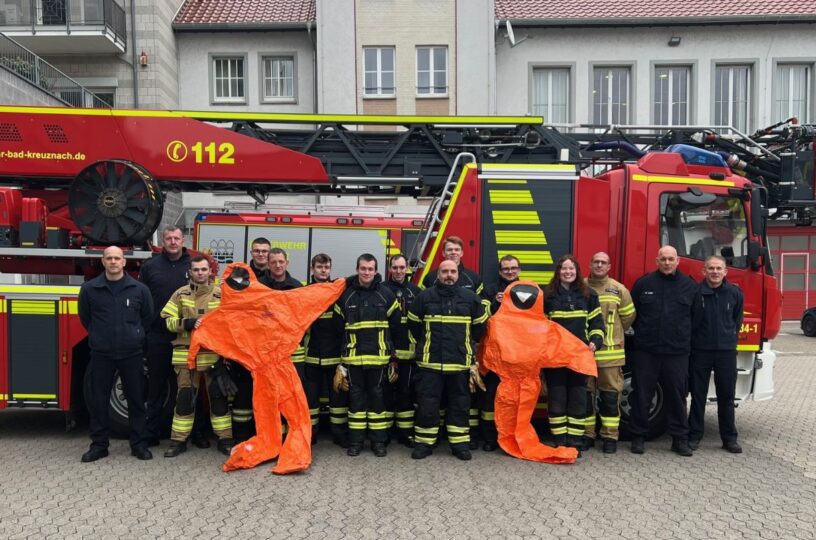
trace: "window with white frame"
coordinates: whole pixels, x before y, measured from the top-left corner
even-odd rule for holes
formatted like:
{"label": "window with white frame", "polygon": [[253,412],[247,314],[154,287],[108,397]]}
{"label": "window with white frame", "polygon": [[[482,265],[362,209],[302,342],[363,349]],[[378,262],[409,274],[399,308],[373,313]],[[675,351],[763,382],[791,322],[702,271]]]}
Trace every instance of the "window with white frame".
{"label": "window with white frame", "polygon": [[568,123],[570,120],[569,116],[570,72],[569,68],[533,68],[531,114],[544,117],[544,123]]}
{"label": "window with white frame", "polygon": [[654,122],[659,125],[674,126],[689,125],[690,93],[690,82],[691,68],[687,66],[656,66],[654,72]]}
{"label": "window with white frame", "polygon": [[715,70],[714,123],[718,125],[731,126],[744,133],[748,131],[750,124],[751,76],[751,65],[718,65]]}
{"label": "window with white frame", "polygon": [[394,96],[395,92],[395,75],[394,71],[395,61],[395,49],[392,47],[364,47],[364,96]]}
{"label": "window with white frame", "polygon": [[275,57],[271,56],[264,56],[262,59],[262,100],[268,101],[292,100],[295,96],[295,62],[294,57],[290,56]]}
{"label": "window with white frame", "polygon": [[448,93],[447,82],[447,47],[417,47],[417,95],[444,95]]}
{"label": "window with white frame", "polygon": [[811,78],[812,66],[805,64],[778,64],[776,69],[775,86],[774,121],[783,121],[792,117],[797,117],[801,123],[810,123],[810,110]]}
{"label": "window with white frame", "polygon": [[237,102],[241,103],[246,101],[245,59],[242,55],[238,57],[212,57],[213,64],[212,69],[213,81],[213,102]]}
{"label": "window with white frame", "polygon": [[603,67],[595,67],[593,71],[593,124],[625,124],[629,122],[630,97],[630,67],[611,67],[605,66]]}

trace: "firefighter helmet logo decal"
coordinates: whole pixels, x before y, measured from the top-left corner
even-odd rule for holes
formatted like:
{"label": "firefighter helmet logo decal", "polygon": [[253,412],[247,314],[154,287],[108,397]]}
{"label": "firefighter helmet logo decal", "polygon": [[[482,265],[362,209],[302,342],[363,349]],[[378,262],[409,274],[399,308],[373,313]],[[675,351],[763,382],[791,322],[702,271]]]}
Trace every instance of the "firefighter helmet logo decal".
{"label": "firefighter helmet logo decal", "polygon": [[167,145],[166,152],[167,156],[172,162],[177,163],[184,161],[186,159],[188,152],[187,146],[181,141],[177,140],[173,140]]}

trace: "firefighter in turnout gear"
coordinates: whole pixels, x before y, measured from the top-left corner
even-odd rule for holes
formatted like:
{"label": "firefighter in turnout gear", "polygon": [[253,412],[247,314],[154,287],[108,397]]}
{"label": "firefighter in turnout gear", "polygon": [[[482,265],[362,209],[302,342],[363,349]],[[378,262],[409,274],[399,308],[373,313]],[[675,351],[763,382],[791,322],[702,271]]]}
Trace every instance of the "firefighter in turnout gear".
{"label": "firefighter in turnout gear", "polygon": [[611,269],[610,257],[603,251],[592,256],[590,274],[586,281],[587,285],[598,294],[605,327],[603,346],[594,352],[598,367],[598,378],[588,377],[588,409],[592,415],[586,426],[585,435],[591,445],[596,437],[596,424],[594,407],[597,399],[601,426],[599,434],[602,441],[603,453],[615,453],[619,434],[620,414],[619,405],[624,382],[622,368],[625,364],[624,332],[630,328],[636,316],[635,309],[630,293],[626,287],[608,276]]}
{"label": "firefighter in turnout gear", "polygon": [[[456,285],[474,292],[484,301],[486,307],[489,307],[489,301],[484,298],[485,291],[483,283],[479,275],[475,272],[465,267],[462,262],[464,254],[464,242],[459,236],[447,236],[442,244],[443,258],[455,262],[457,266],[458,276]],[[478,448],[478,440],[481,436],[480,429],[480,413],[478,399],[473,399],[469,411],[469,422],[471,439],[470,448],[474,450]],[[432,271],[427,274],[423,280],[420,289],[425,289],[434,285],[438,278],[438,271]]]}
{"label": "firefighter in turnout gear", "polygon": [[389,278],[385,285],[395,294],[401,314],[400,326],[393,335],[396,358],[397,381],[392,384],[388,383],[387,388],[391,398],[386,400],[392,402],[396,423],[398,442],[408,447],[413,447],[414,412],[414,376],[416,368],[414,360],[416,340],[408,328],[408,309],[421,290],[407,279],[407,260],[404,255],[398,254],[391,257],[389,264]]}
{"label": "firefighter in turnout gear", "polygon": [[417,340],[416,356],[417,372],[415,385],[417,404],[415,423],[415,445],[411,458],[422,459],[430,455],[438,437],[440,405],[443,395],[447,398],[446,428],[452,453],[460,460],[471,460],[468,414],[470,406],[470,388],[471,371],[477,372],[479,364],[474,364],[475,348],[483,333],[488,314],[488,308],[475,293],[458,285],[458,268],[455,261],[447,260],[438,265],[438,278],[434,286],[424,291],[415,299],[408,312],[409,329]]}
{"label": "firefighter in turnout gear", "polygon": [[344,346],[342,361],[348,372],[349,392],[349,447],[346,453],[350,456],[359,456],[368,430],[372,452],[378,457],[384,457],[387,452],[386,447],[388,423],[384,400],[383,387],[388,365],[394,353],[392,336],[398,329],[400,322],[399,306],[394,295],[382,282],[377,270],[377,260],[373,255],[366,253],[357,258],[357,275],[347,279],[347,288],[334,307],[344,321]]}
{"label": "firefighter in turnout gear", "polygon": [[[312,429],[312,443],[317,439],[319,423],[320,399],[324,391],[328,393],[331,430],[333,442],[343,448],[348,448],[348,392],[334,390],[332,382],[337,367],[341,361],[344,322],[332,305],[311,326],[305,338],[305,367],[306,381],[304,388],[309,406]],[[333,260],[326,254],[320,253],[311,258],[311,284],[329,282]]]}
{"label": "firefighter in turnout gear", "polygon": [[[488,370],[482,364],[481,369],[486,390],[480,394],[480,424],[482,435],[484,441],[482,449],[486,451],[495,451],[498,447],[498,435],[495,422],[495,399],[498,386],[500,381],[498,375]],[[493,316],[499,309],[502,303],[505,289],[511,284],[519,280],[520,262],[514,255],[506,255],[499,261],[499,278],[497,282],[489,284],[485,287],[485,296],[490,302],[490,312]]]}
{"label": "firefighter in turnout gear", "polygon": [[[552,279],[545,290],[545,313],[551,320],[560,324],[586,344],[590,350],[594,352],[603,346],[604,332],[604,324],[597,293],[587,287],[583,280],[578,262],[572,255],[566,255],[559,259]],[[582,450],[588,449],[589,445],[584,435],[588,419],[594,422],[594,413],[590,419],[587,410],[587,376],[567,368],[543,369],[548,389],[548,407],[550,427],[556,447],[566,445]]]}
{"label": "firefighter in turnout gear", "polygon": [[186,442],[192,430],[195,416],[195,404],[202,374],[210,407],[210,419],[214,433],[218,438],[218,450],[229,456],[232,445],[232,421],[228,405],[229,391],[234,389],[221,359],[215,352],[203,351],[197,355],[195,371],[190,370],[187,363],[191,333],[201,324],[200,317],[219,306],[221,297],[220,288],[211,280],[209,260],[202,256],[194,256],[190,263],[190,283],[176,290],[160,313],[169,331],[175,333],[172,360],[178,383],[178,391],[171,432],[171,443],[164,456],[170,458],[178,456],[186,450]]}

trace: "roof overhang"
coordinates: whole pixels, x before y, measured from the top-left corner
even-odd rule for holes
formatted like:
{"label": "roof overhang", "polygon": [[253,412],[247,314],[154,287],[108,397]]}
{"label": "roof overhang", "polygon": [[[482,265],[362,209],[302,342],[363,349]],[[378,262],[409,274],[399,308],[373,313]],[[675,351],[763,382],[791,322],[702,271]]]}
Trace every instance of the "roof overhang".
{"label": "roof overhang", "polygon": [[315,25],[315,21],[302,21],[298,22],[287,22],[277,23],[263,22],[241,23],[173,23],[172,27],[175,32],[212,32],[257,31],[276,31],[307,30]]}
{"label": "roof overhang", "polygon": [[513,26],[522,27],[622,27],[645,26],[700,26],[734,24],[742,25],[753,24],[774,24],[787,23],[791,24],[816,23],[816,13],[806,15],[758,15],[736,16],[700,17],[632,17],[610,18],[581,18],[569,19],[565,18],[545,19],[501,19],[497,22],[509,21]]}

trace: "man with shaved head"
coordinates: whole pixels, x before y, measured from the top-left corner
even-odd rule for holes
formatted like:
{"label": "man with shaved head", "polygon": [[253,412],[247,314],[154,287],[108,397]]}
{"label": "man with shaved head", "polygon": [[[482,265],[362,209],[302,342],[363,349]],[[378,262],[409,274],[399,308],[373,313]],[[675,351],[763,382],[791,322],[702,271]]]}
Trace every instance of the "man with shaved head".
{"label": "man with shaved head", "polygon": [[688,442],[689,430],[686,402],[689,356],[691,350],[692,306],[697,288],[696,282],[677,270],[679,261],[676,248],[666,245],[659,249],[656,261],[657,270],[643,276],[635,284],[631,293],[637,314],[634,324],[634,350],[631,357],[633,391],[630,398],[631,412],[631,453],[640,454],[644,453],[644,442],[649,430],[648,422],[649,412],[657,383],[661,384],[668,423],[668,432],[672,437],[671,451],[686,457],[693,454]]}
{"label": "man with shaved head", "polygon": [[81,462],[92,462],[108,456],[109,436],[108,402],[117,370],[121,379],[128,406],[131,454],[141,460],[152,459],[145,430],[144,373],[144,347],[146,331],[151,325],[153,314],[152,296],[147,286],[125,273],[125,258],[122,250],[114,245],[104,249],[102,257],[103,273],[81,285],[78,301],[78,314],[83,325],[87,329],[90,360],[86,375],[89,381],[87,398],[91,444],[90,448],[82,457]]}
{"label": "man with shaved head", "polygon": [[415,388],[417,406],[414,428],[414,448],[411,458],[424,459],[430,455],[438,437],[440,406],[443,394],[447,399],[446,429],[452,454],[460,460],[471,460],[469,418],[471,372],[479,365],[475,363],[475,348],[483,333],[489,310],[476,293],[459,285],[459,268],[456,261],[444,260],[438,267],[436,281],[416,297],[408,311],[408,326],[416,341],[416,360],[417,369]]}

